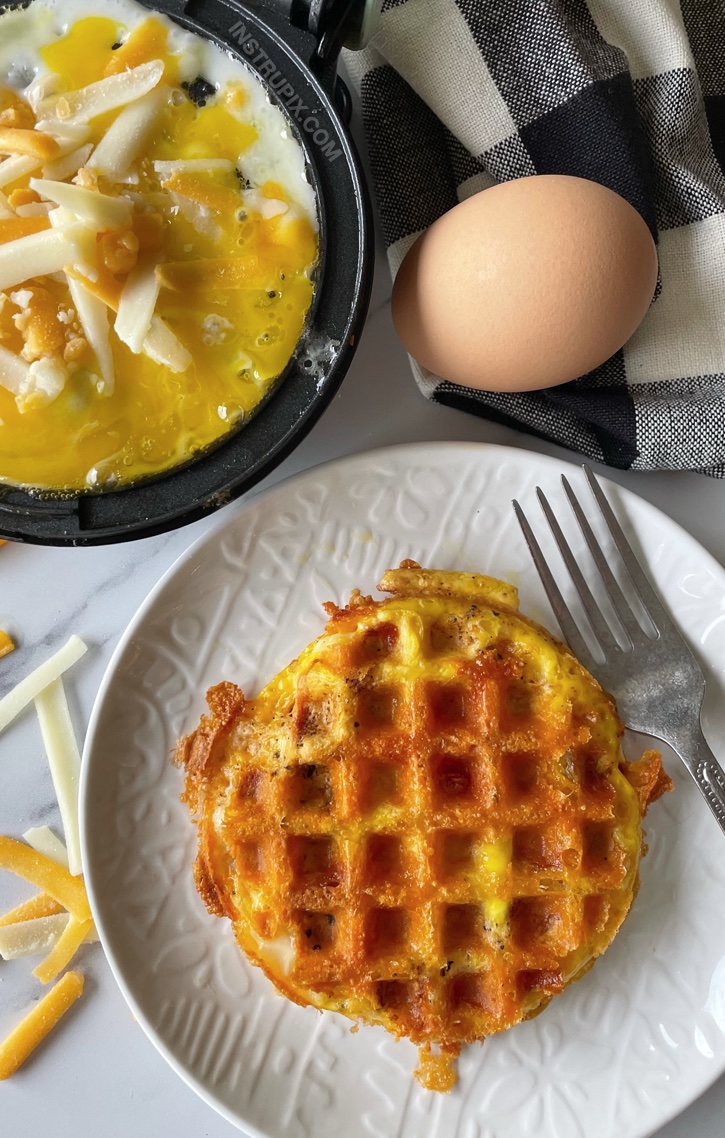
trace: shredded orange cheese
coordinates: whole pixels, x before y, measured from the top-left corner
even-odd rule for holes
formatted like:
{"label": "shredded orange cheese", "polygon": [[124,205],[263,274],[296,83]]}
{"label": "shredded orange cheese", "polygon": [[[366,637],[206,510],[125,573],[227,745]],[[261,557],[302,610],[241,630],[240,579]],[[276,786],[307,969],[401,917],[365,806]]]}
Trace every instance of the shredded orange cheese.
{"label": "shredded orange cheese", "polygon": [[0,928],[10,925],[57,914],[63,911],[63,907],[55,899],[44,893],[41,893],[0,916]]}
{"label": "shredded orange cheese", "polygon": [[65,869],[57,863],[37,852],[26,844],[6,836],[0,836],[0,869],[6,869],[27,880],[56,900],[74,916],[84,922],[92,917],[84,884],[80,877],[74,877]]}
{"label": "shredded orange cheese", "polygon": [[83,992],[84,978],[80,973],[68,972],[57,983],[35,1006],[0,1045],[0,1080],[10,1078],[56,1025],[69,1008]]}
{"label": "shredded orange cheese", "polygon": [[14,642],[7,632],[0,630],[0,658],[12,652],[15,648]]}

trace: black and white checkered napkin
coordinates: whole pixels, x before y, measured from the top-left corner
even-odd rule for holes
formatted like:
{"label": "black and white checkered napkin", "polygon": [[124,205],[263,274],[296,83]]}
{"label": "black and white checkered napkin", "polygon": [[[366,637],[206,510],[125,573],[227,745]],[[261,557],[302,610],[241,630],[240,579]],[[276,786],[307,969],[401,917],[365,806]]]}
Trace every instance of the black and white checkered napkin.
{"label": "black and white checkered napkin", "polygon": [[537,393],[509,394],[479,392],[446,382],[413,365],[421,391],[436,401],[524,429],[618,467],[638,469],[694,469],[725,478],[725,3],[713,0],[384,0],[381,23],[370,48],[346,61],[359,87],[372,171],[390,261],[394,274],[417,235],[457,202],[497,182],[533,174],[571,174],[604,183],[631,202],[658,235],[661,287],[645,320],[626,346],[606,363],[581,379]]}

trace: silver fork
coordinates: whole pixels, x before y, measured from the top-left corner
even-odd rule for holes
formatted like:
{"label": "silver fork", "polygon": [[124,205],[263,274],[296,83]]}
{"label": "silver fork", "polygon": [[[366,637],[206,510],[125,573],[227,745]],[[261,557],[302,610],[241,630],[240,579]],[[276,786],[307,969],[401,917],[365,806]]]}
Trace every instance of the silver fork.
{"label": "silver fork", "polygon": [[619,584],[567,478],[562,475],[562,485],[628,642],[623,649],[617,641],[609,622],[592,593],[542,490],[537,487],[537,497],[605,659],[604,665],[594,659],[558,587],[535,536],[517,500],[512,503],[536,567],[566,641],[579,660],[615,698],[620,716],[627,727],[653,736],[669,744],[679,756],[705,798],[721,829],[725,834],[725,773],[702,734],[700,714],[706,683],[696,659],[658,597],[633,552],[603,492],[589,467],[584,465],[587,481],[611,534],[635,591],[652,623],[652,635],[644,630]]}

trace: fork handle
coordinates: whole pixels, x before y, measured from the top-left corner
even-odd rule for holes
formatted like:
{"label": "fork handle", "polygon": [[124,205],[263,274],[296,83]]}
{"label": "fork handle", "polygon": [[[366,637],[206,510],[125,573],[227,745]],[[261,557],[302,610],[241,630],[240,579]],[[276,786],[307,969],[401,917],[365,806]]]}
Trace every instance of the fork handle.
{"label": "fork handle", "polygon": [[725,834],[725,772],[710,748],[700,728],[688,746],[676,747],[682,759],[708,804],[721,829]]}

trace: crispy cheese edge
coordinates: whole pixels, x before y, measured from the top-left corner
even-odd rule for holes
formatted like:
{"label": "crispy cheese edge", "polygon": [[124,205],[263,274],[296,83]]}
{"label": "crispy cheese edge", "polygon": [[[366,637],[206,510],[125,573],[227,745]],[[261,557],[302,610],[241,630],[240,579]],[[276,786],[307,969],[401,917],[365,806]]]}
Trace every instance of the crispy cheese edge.
{"label": "crispy cheese edge", "polygon": [[476,597],[486,601],[492,607],[499,607],[514,610],[518,610],[518,591],[516,587],[492,577],[480,574],[443,570],[423,569],[416,561],[404,560],[398,569],[387,570],[377,588],[382,592],[402,596],[425,596],[458,597],[469,599]]}
{"label": "crispy cheese edge", "polygon": [[212,828],[206,819],[203,804],[205,792],[221,757],[223,747],[229,733],[245,705],[244,693],[233,683],[223,682],[207,690],[207,700],[210,714],[202,716],[197,729],[181,739],[177,745],[173,761],[184,768],[187,776],[182,799],[187,804],[198,827],[198,851],[193,870],[196,887],[211,915],[235,917],[236,913],[228,912],[224,902],[224,891],[219,888],[215,879],[210,845],[215,839]]}

